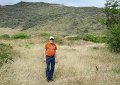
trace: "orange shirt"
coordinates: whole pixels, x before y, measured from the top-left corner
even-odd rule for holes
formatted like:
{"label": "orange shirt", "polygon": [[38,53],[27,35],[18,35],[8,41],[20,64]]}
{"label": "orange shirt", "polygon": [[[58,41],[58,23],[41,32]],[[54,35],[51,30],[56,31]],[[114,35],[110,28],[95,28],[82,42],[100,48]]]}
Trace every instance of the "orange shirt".
{"label": "orange shirt", "polygon": [[48,56],[53,56],[55,53],[57,49],[57,46],[53,43],[52,43],[49,42],[45,44],[46,54]]}

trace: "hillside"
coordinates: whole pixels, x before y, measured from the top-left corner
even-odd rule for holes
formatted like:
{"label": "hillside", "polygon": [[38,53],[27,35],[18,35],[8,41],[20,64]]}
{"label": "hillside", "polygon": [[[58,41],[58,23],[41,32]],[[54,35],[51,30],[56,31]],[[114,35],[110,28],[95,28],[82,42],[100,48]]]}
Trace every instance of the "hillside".
{"label": "hillside", "polygon": [[52,31],[50,30],[59,31],[63,31],[69,33],[73,33],[73,34],[81,32],[88,32],[94,30],[100,30],[104,29],[104,25],[103,27],[98,21],[98,19],[105,16],[101,8],[91,7],[69,7],[62,5],[56,4],[52,4],[41,2],[19,2],[18,4],[12,5],[0,6],[0,27],[3,28],[15,28],[13,29],[20,28],[21,30],[34,29],[45,30]]}

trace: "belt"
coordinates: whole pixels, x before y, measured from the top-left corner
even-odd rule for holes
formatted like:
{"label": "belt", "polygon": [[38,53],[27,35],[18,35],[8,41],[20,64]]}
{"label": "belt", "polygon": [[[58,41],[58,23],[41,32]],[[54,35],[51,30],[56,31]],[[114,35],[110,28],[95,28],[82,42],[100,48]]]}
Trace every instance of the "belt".
{"label": "belt", "polygon": [[53,56],[55,55],[51,56],[46,55],[46,59],[48,57],[55,57]]}

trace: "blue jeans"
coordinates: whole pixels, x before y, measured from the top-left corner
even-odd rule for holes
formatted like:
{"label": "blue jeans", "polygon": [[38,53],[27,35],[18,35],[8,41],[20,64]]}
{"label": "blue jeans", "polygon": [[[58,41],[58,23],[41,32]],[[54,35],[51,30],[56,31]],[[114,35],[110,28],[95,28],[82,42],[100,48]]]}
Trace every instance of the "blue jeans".
{"label": "blue jeans", "polygon": [[55,65],[55,58],[51,56],[52,57],[46,57],[46,66],[47,64],[46,71],[46,77],[49,81],[50,80],[54,77],[53,76]]}

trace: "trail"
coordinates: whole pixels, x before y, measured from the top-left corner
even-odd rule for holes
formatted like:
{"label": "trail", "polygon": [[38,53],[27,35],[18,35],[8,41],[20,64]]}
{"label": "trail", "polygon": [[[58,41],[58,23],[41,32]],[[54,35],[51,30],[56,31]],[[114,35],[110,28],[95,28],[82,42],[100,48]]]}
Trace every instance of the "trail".
{"label": "trail", "polygon": [[[0,80],[1,81],[0,85],[120,85],[120,82],[118,81],[120,78],[120,76],[116,75],[111,72],[112,67],[114,64],[108,61],[110,61],[112,60],[108,58],[104,58],[105,55],[108,56],[110,55],[108,54],[100,54],[102,53],[98,50],[100,49],[104,46],[102,45],[98,45],[94,44],[90,45],[72,46],[74,47],[66,46],[59,46],[58,55],[59,53],[58,57],[59,63],[57,64],[56,65],[54,76],[54,82],[49,82],[51,83],[46,82],[45,75],[45,64],[43,61],[43,45],[35,44],[37,45],[32,45],[28,47],[16,47],[16,49],[20,51],[20,57],[16,58],[15,63],[14,61],[11,65],[7,65],[3,66],[1,71],[0,72],[0,73],[5,72],[5,74],[2,74]],[[99,51],[94,51],[94,47]],[[96,65],[98,68],[98,70],[96,70]],[[106,64],[104,61],[104,60],[107,62]]]}

